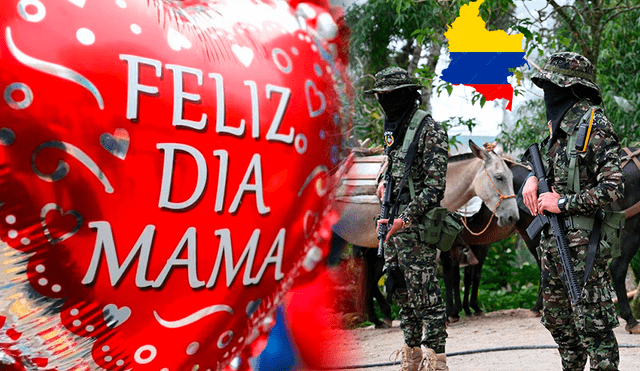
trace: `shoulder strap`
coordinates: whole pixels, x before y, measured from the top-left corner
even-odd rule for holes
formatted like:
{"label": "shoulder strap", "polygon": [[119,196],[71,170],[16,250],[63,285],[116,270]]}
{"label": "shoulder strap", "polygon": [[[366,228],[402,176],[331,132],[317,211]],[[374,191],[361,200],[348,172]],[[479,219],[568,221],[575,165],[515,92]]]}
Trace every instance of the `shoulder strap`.
{"label": "shoulder strap", "polygon": [[415,135],[423,120],[428,114],[424,111],[418,109],[414,114],[411,119],[404,138],[402,150],[406,153],[415,136]]}
{"label": "shoulder strap", "polygon": [[[572,189],[577,195],[580,191],[578,164],[577,162],[578,152],[585,152],[589,141],[593,125],[594,118],[596,111],[601,110],[599,107],[594,107],[584,113],[578,124],[578,129],[574,128],[573,132],[569,138],[567,146],[567,156],[570,160],[569,166],[567,183],[568,189]],[[588,125],[587,126],[586,136],[584,140],[584,146],[579,151],[575,148],[580,128],[584,124]]]}
{"label": "shoulder strap", "polygon": [[[411,199],[415,199],[415,191],[413,182],[411,177],[407,176],[414,159],[417,145],[417,138],[419,138],[421,131],[424,125],[422,123],[427,114],[424,110],[417,110],[413,115],[404,138],[402,150],[405,155],[405,178],[408,178],[408,183]],[[413,143],[413,148],[410,147]]]}

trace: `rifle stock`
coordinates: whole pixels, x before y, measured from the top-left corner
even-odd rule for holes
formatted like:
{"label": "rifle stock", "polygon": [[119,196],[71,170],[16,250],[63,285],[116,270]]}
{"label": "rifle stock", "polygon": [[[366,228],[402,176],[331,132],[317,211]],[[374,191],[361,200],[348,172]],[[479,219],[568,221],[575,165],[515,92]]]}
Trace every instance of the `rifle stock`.
{"label": "rifle stock", "polygon": [[[578,285],[573,264],[571,258],[564,228],[564,219],[561,214],[547,213],[537,216],[527,229],[527,233],[531,239],[536,236],[541,231],[543,227],[549,224],[551,225],[563,270],[563,276],[572,304],[580,301],[581,293],[578,289]],[[551,188],[547,179],[543,163],[540,154],[538,144],[534,142],[527,150],[524,155],[528,159],[532,166],[534,173],[538,180],[539,188],[538,187],[539,194],[543,193],[550,192]]]}

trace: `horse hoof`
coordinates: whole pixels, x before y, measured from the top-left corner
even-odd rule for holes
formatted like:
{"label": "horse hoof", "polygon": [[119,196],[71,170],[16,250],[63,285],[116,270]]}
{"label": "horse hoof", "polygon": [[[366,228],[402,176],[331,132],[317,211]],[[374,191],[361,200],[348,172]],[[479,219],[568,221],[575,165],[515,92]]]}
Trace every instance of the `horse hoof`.
{"label": "horse hoof", "polygon": [[393,327],[392,320],[393,319],[389,319],[385,318],[382,320],[383,322],[387,327],[385,328],[391,328]]}
{"label": "horse hoof", "polygon": [[456,317],[448,317],[447,324],[455,323],[459,321],[460,319],[459,317],[455,318]]}
{"label": "horse hoof", "polygon": [[472,315],[476,317],[481,317],[485,315],[486,314],[482,311],[477,311]]}
{"label": "horse hoof", "polygon": [[379,322],[381,323],[375,324],[375,329],[387,329],[391,327],[388,323],[384,322]]}
{"label": "horse hoof", "polygon": [[625,330],[632,334],[640,334],[640,323],[637,322],[634,326],[630,326],[628,323],[625,327]]}
{"label": "horse hoof", "polygon": [[541,313],[540,311],[530,310],[529,309],[528,318],[539,317],[541,317]]}

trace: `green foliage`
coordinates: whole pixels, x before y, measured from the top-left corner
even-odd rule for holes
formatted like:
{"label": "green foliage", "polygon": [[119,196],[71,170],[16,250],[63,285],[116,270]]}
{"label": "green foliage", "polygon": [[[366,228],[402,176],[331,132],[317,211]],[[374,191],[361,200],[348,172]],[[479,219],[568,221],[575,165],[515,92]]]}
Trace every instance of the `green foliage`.
{"label": "green foliage", "polygon": [[361,140],[370,139],[374,146],[381,146],[383,142],[383,127],[384,113],[381,107],[375,99],[375,95],[364,94],[364,90],[363,85],[369,80],[373,81],[373,75],[367,75],[356,78],[351,78],[354,83],[353,99],[352,110],[352,129],[351,136]]}
{"label": "green foliage", "polygon": [[604,30],[603,39],[598,66],[599,83],[603,93],[603,98],[607,115],[613,124],[623,146],[628,146],[632,145],[640,140],[640,9],[620,15],[616,22],[610,22]]}
{"label": "green foliage", "polygon": [[[602,25],[601,37],[598,44],[592,45],[589,51],[593,56],[589,58],[597,67],[597,81],[602,93],[606,113],[620,139],[622,146],[628,146],[632,145],[640,140],[640,73],[640,57],[640,10],[633,10],[621,14],[612,21]],[[575,34],[566,24],[562,24],[558,29],[559,38],[570,40],[575,39]],[[585,54],[583,48],[576,42],[569,42],[564,45],[559,45],[557,50],[566,50]],[[593,4],[576,1],[577,11],[593,11]],[[580,33],[590,34],[593,23],[587,25],[578,23],[576,27]]]}
{"label": "green foliage", "polygon": [[492,244],[483,266],[481,282],[479,288],[478,301],[484,311],[494,311],[504,309],[527,308],[533,307],[537,298],[540,272],[535,261],[520,238],[514,235],[502,241]]}
{"label": "green foliage", "polygon": [[[412,7],[410,11],[404,11],[408,7],[403,4],[398,5],[386,0],[371,0],[361,3],[354,3],[349,9],[345,16],[345,24],[351,29],[350,55],[352,66],[355,58],[360,61],[363,74],[372,74],[393,64],[407,69],[409,61],[407,49],[412,48],[415,38],[412,34],[417,30],[434,30],[433,24],[441,24],[436,18],[437,12],[435,2],[424,2]],[[435,33],[424,32],[419,40],[426,41],[427,36],[430,40],[444,31],[443,25],[435,28]]]}

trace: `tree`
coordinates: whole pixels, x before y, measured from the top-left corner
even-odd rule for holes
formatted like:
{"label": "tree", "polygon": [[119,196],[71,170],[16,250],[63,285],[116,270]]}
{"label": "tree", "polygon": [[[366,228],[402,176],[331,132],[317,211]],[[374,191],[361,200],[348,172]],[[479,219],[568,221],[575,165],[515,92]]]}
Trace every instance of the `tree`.
{"label": "tree", "polygon": [[[369,138],[375,143],[380,143],[382,137],[380,132],[383,115],[375,101],[370,97],[362,96],[361,92],[371,87],[374,81],[373,76],[376,72],[391,65],[398,65],[419,79],[420,83],[427,87],[432,87],[435,71],[445,40],[443,35],[448,25],[458,16],[460,7],[468,2],[459,0],[417,2],[412,0],[370,0],[363,3],[353,5],[348,11],[345,17],[345,23],[351,30],[350,57],[350,77],[354,84],[354,136],[359,139]],[[512,17],[513,0],[487,0],[480,9],[489,29],[506,27]],[[458,117],[454,117],[442,123],[446,130],[455,125],[464,125],[471,128],[477,123],[473,120],[464,120]],[[429,113],[432,89],[422,89],[423,108]],[[452,87],[447,83],[437,88],[438,93],[446,91],[451,95]],[[474,100],[484,104],[478,93]],[[450,143],[456,143],[456,138],[451,136]]]}
{"label": "tree", "polygon": [[[548,0],[548,6],[532,15],[539,28],[537,32],[531,32],[527,37],[537,42],[528,52],[538,49],[541,54],[546,50],[545,57],[556,51],[571,51],[580,53],[589,59],[596,68],[597,82],[601,90],[605,111],[619,136],[623,146],[628,146],[640,140],[640,60],[637,56],[640,52],[640,4],[627,0],[597,0],[593,1],[577,0],[561,6],[554,0]],[[547,134],[543,101],[539,100],[529,102],[517,111],[520,118],[513,127],[504,126],[500,139],[508,150],[524,149],[533,142],[540,142]],[[554,28],[542,28],[543,22],[550,18],[557,20]]]}

